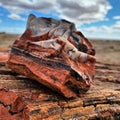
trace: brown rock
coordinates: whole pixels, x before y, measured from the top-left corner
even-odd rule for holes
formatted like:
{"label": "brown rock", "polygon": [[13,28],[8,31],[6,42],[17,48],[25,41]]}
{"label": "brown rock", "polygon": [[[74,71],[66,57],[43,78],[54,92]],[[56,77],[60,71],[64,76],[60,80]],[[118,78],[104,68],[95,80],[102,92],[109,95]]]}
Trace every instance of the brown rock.
{"label": "brown rock", "polygon": [[23,97],[18,97],[18,96],[15,92],[6,90],[4,89],[0,89],[0,120],[27,120],[29,119],[28,112],[28,108],[27,108],[25,103],[23,99],[21,98]]}
{"label": "brown rock", "polygon": [[7,62],[9,56],[8,52],[0,52],[0,62]]}
{"label": "brown rock", "polygon": [[68,21],[64,20],[57,20],[50,18],[37,18],[33,15],[30,15],[28,19],[27,26],[26,30],[20,38],[14,42],[7,64],[9,68],[18,73],[27,76],[27,77],[37,81],[48,87],[54,91],[58,92],[62,94],[66,97],[68,98],[75,97],[80,95],[80,93],[86,92],[89,88],[91,84],[92,80],[94,76],[94,71],[95,61],[94,54],[95,56],[95,51],[90,41],[86,38],[85,38],[81,32],[77,31],[74,24]]}

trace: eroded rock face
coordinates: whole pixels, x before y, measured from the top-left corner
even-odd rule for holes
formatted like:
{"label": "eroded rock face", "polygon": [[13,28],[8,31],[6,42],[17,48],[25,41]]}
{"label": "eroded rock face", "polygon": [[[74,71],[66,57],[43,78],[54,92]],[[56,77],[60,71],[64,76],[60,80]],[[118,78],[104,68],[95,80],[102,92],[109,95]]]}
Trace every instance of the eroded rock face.
{"label": "eroded rock face", "polygon": [[81,32],[77,31],[74,24],[68,21],[64,20],[57,20],[50,18],[37,18],[33,15],[29,15],[27,25],[27,27],[25,31],[21,37],[15,41],[12,47],[9,59],[7,63],[8,67],[12,69],[14,71],[18,73],[26,76],[39,82],[55,91],[63,94],[67,98],[79,96],[80,93],[85,91],[89,88],[94,76],[95,56],[94,58],[95,52],[95,51],[90,41],[86,38],[85,38]]}

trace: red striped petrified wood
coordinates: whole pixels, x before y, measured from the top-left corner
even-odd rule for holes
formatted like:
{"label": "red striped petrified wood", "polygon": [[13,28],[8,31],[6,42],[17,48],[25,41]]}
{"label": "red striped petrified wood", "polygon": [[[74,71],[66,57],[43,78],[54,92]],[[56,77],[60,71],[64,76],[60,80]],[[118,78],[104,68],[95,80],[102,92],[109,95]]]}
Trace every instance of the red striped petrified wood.
{"label": "red striped petrified wood", "polygon": [[95,56],[95,51],[92,44],[91,43],[87,38],[85,38],[81,32],[77,31],[74,24],[68,21],[64,20],[57,20],[50,18],[37,18],[33,15],[29,15],[27,25],[27,27],[25,31],[21,37],[16,40],[12,46],[8,62],[7,61],[7,66],[14,71],[20,74],[27,76],[27,77],[37,81],[46,86],[54,91],[61,93],[63,95],[68,98],[75,97],[79,96],[81,92],[82,93],[88,90],[94,77]]}
{"label": "red striped petrified wood", "polygon": [[28,116],[29,111],[25,102],[24,103],[24,99],[16,94],[15,92],[6,90],[7,89],[0,89],[0,120],[28,120],[29,118],[29,114]]}

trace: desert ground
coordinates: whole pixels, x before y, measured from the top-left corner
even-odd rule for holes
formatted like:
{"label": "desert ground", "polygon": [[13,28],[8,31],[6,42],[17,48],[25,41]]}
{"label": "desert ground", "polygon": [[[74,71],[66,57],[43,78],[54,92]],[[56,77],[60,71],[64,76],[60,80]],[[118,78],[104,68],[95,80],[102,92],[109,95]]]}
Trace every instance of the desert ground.
{"label": "desert ground", "polygon": [[96,51],[96,55],[97,61],[106,63],[111,64],[119,64],[120,66],[120,40],[92,40],[92,42],[94,46]]}
{"label": "desert ground", "polygon": [[[106,63],[111,64],[120,64],[120,40],[104,40],[94,39],[90,39],[92,42],[94,46],[96,51],[96,55],[97,61]],[[1,33],[0,33],[0,51],[5,51],[9,49],[10,49],[10,48],[12,44],[20,35],[9,34]]]}

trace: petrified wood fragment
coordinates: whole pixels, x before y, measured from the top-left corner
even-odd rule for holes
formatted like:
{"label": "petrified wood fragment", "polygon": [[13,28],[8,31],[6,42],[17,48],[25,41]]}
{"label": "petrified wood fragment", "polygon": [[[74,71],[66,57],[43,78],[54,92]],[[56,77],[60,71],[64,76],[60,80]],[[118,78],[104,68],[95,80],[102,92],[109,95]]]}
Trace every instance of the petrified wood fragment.
{"label": "petrified wood fragment", "polygon": [[28,108],[27,108],[26,104],[23,99],[22,97],[18,96],[15,92],[6,90],[4,89],[0,89],[0,120],[28,120],[29,118],[28,114],[29,112]]}
{"label": "petrified wood fragment", "polygon": [[95,56],[95,51],[90,41],[84,37],[82,33],[76,30],[75,25],[72,23],[65,20],[57,20],[50,18],[37,18],[33,15],[29,15],[28,21],[27,23],[27,27],[25,31],[21,37],[15,41],[11,49],[11,51],[9,59],[7,63],[8,67],[12,69],[14,71],[18,73],[26,76],[39,82],[55,91],[56,91],[63,94],[66,98],[74,97],[78,96],[80,93],[85,91],[89,88],[94,76],[94,69],[95,61],[94,54]]}
{"label": "petrified wood fragment", "polygon": [[0,52],[0,62],[7,62],[9,56],[7,52]]}

